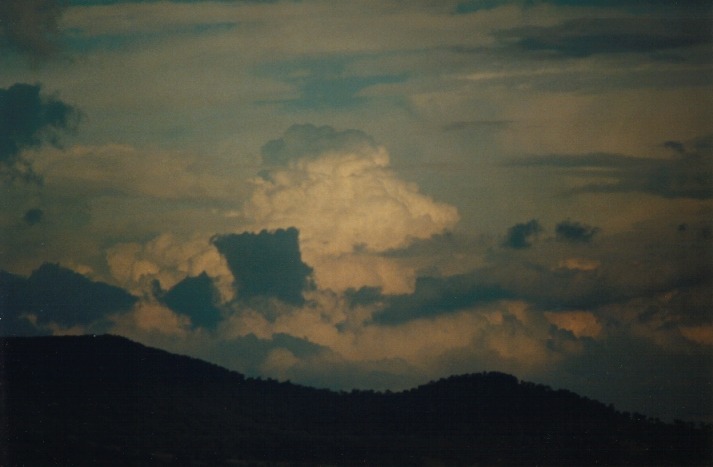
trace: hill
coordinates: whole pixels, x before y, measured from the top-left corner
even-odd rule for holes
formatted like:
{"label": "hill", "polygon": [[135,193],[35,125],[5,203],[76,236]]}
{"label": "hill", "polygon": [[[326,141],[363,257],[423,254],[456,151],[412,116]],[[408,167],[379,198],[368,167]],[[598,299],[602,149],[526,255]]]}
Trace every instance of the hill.
{"label": "hill", "polygon": [[606,464],[707,465],[713,461],[711,428],[682,423],[667,424],[638,415],[618,413],[615,409],[566,391],[520,381],[507,374],[489,373],[455,376],[399,393],[361,391],[338,393],[269,380],[253,379],[199,360],[140,345],[124,338],[109,335],[72,337],[13,337],[1,339],[3,398],[2,465],[278,465],[282,464],[325,465],[527,464],[564,465]]}

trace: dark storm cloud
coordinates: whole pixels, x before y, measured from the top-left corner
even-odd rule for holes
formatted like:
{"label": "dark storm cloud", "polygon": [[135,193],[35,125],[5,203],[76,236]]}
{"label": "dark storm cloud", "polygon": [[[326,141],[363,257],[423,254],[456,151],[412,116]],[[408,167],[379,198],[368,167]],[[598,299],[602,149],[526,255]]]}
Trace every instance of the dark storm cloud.
{"label": "dark storm cloud", "polygon": [[54,323],[65,326],[87,325],[106,319],[109,314],[128,310],[138,299],[120,288],[99,282],[94,282],[80,274],[55,264],[45,263],[28,277],[24,278],[3,272],[0,276],[0,296],[3,307],[2,332],[7,333],[14,333],[27,327],[20,315],[34,315],[39,325]]}
{"label": "dark storm cloud", "polygon": [[221,318],[221,313],[216,305],[219,301],[219,293],[209,276],[204,272],[197,276],[185,278],[163,295],[160,299],[164,304],[173,310],[190,318],[193,326],[214,330]]}
{"label": "dark storm cloud", "polygon": [[528,167],[547,167],[566,170],[568,174],[588,179],[604,178],[606,182],[590,182],[573,192],[595,192],[606,193],[629,192],[641,192],[668,198],[680,198],[709,199],[713,197],[713,152],[704,140],[694,143],[693,151],[686,150],[683,143],[668,141],[665,146],[674,152],[673,156],[665,159],[626,156],[613,154],[561,155],[538,156],[515,162],[511,166]]}
{"label": "dark storm cloud", "polygon": [[312,269],[301,260],[298,238],[298,229],[288,228],[269,232],[264,230],[257,234],[247,232],[240,234],[230,234],[213,237],[212,241],[218,250],[226,259],[229,268],[235,279],[235,284],[239,298],[266,297],[273,297],[294,305],[301,305],[304,301],[302,292],[313,287],[311,276]]}
{"label": "dark storm cloud", "polygon": [[500,300],[523,300],[535,308],[542,310],[592,310],[612,304],[627,304],[644,309],[653,309],[646,304],[649,297],[670,292],[688,298],[680,303],[671,300],[664,313],[671,316],[677,315],[679,322],[700,323],[701,307],[691,307],[691,294],[688,290],[708,290],[713,276],[712,267],[703,263],[711,258],[705,258],[696,264],[694,259],[667,254],[659,262],[645,259],[634,265],[630,264],[629,258],[622,262],[590,271],[557,269],[511,257],[509,263],[481,268],[466,274],[444,277],[424,277],[417,279],[415,293],[397,296],[377,296],[372,289],[350,297],[353,302],[360,304],[383,303],[384,307],[375,314],[373,320],[376,324],[395,325],[421,318],[429,318]]}
{"label": "dark storm cloud", "polygon": [[[385,297],[386,306],[374,316],[374,322],[387,325],[393,325],[420,318],[434,317],[441,314],[455,311],[478,304],[482,304],[502,299],[515,297],[512,293],[491,279],[487,273],[482,275],[480,270],[473,273],[443,277],[421,277],[417,279],[413,294]],[[362,296],[352,296],[353,299],[365,299],[369,301],[374,301],[373,291]]]}
{"label": "dark storm cloud", "polygon": [[330,151],[357,151],[362,148],[367,147],[373,148],[377,146],[373,139],[361,131],[357,130],[350,130],[338,131],[329,126],[317,126],[310,124],[296,124],[289,127],[281,138],[270,141],[263,146],[261,151],[264,165],[285,165],[292,160],[307,157],[316,157]]}
{"label": "dark storm cloud", "polygon": [[567,220],[557,224],[555,228],[556,237],[558,241],[579,242],[584,243],[591,242],[593,238],[599,231],[598,227],[594,227],[574,221]]}
{"label": "dark storm cloud", "polygon": [[[568,242],[540,242],[525,250],[498,249],[491,252],[487,264],[468,273],[444,277],[418,277],[414,293],[396,296],[384,295],[377,289],[367,288],[347,293],[350,305],[378,305],[381,309],[374,314],[374,323],[392,325],[420,318],[433,317],[504,299],[522,300],[537,310],[600,310],[604,307],[638,310],[640,320],[646,320],[646,310],[656,314],[656,320],[679,324],[694,325],[710,322],[710,288],[713,283],[713,249],[710,244],[709,223],[691,224],[682,229],[674,222],[644,226],[633,231],[602,238],[588,244],[584,253],[580,243],[597,229],[576,222],[566,221],[560,224],[567,226]],[[586,255],[587,260],[581,263],[566,261]]]}
{"label": "dark storm cloud", "polygon": [[35,58],[46,58],[56,53],[59,49],[59,36],[58,21],[68,5],[67,1],[59,0],[3,0],[0,4],[0,46],[5,45],[16,49]]}
{"label": "dark storm cloud", "polygon": [[536,219],[533,219],[525,223],[520,223],[515,225],[508,230],[507,237],[501,245],[508,248],[519,249],[529,248],[532,244],[531,239],[541,232],[542,228]]}
{"label": "dark storm cloud", "polygon": [[26,224],[31,226],[35,225],[41,221],[44,215],[44,211],[38,208],[33,208],[28,210],[24,213],[23,218]]}
{"label": "dark storm cloud", "polygon": [[634,18],[583,18],[575,19],[553,26],[542,27],[530,26],[501,31],[495,34],[503,43],[525,52],[542,52],[562,57],[587,57],[597,54],[642,53],[651,54],[683,48],[711,44],[713,28],[710,15],[701,17],[670,18],[664,19],[640,17]]}
{"label": "dark storm cloud", "polygon": [[[713,247],[700,233],[707,227],[701,226],[680,233],[676,226],[659,224],[638,228],[633,231],[601,238],[587,246],[586,251],[582,251],[582,246],[572,242],[543,242],[520,254],[516,255],[507,250],[496,251],[492,260],[494,264],[473,277],[485,277],[516,297],[541,309],[556,310],[578,309],[589,310],[606,305],[626,303],[640,298],[648,300],[660,294],[711,286],[713,282]],[[589,262],[583,268],[563,260],[585,254]],[[676,313],[698,313],[697,308],[682,306]],[[673,313],[674,303],[670,301],[671,308],[668,312]]]}
{"label": "dark storm cloud", "polygon": [[0,88],[0,176],[10,180],[19,179],[29,181],[40,181],[39,177],[32,169],[30,162],[23,158],[21,151],[38,147],[45,143],[58,147],[61,134],[75,129],[80,115],[77,109],[54,97],[40,94],[40,85],[17,83],[6,89]]}

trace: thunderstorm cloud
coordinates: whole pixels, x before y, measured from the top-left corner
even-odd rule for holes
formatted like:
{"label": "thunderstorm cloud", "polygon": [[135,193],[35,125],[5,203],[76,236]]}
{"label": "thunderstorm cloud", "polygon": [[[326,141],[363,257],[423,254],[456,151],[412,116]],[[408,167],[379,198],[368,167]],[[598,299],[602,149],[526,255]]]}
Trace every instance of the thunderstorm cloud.
{"label": "thunderstorm cloud", "polygon": [[713,182],[711,30],[713,10],[709,1],[432,0],[362,2],[218,1],[0,0],[0,334],[68,334],[108,332],[178,353],[194,356],[249,374],[338,389],[403,389],[453,374],[495,370],[574,391],[620,408],[670,419],[713,420],[711,290],[713,286]]}

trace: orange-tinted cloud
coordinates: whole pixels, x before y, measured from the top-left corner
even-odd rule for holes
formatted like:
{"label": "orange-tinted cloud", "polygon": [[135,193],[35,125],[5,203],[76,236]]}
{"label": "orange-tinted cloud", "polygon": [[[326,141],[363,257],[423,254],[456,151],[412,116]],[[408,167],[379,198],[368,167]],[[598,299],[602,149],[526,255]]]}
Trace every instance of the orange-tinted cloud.
{"label": "orange-tinted cloud", "polygon": [[545,312],[544,315],[547,320],[559,328],[572,332],[577,337],[588,337],[595,338],[599,337],[603,329],[602,325],[593,313],[584,311],[571,311],[567,312]]}

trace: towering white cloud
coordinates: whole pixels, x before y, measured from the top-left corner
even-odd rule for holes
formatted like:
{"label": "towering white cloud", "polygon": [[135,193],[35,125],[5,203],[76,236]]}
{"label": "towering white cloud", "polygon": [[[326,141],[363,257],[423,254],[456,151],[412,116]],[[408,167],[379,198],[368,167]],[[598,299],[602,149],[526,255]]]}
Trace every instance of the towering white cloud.
{"label": "towering white cloud", "polygon": [[[317,128],[308,125],[290,128],[283,139],[273,141],[264,147],[272,152],[264,154],[266,160],[279,160],[280,164],[254,180],[254,191],[244,207],[244,215],[255,229],[275,229],[293,226],[299,229],[301,250],[306,263],[314,267],[318,286],[338,289],[371,285],[401,290],[405,284],[393,284],[395,266],[373,255],[392,249],[405,247],[416,239],[425,239],[452,228],[460,218],[456,208],[436,201],[420,192],[416,184],[399,179],[390,168],[389,154],[383,147],[377,146],[366,136],[353,130],[337,132],[328,127]],[[356,276],[346,277],[338,270],[350,266]],[[374,268],[364,267],[368,256],[373,262]]]}

